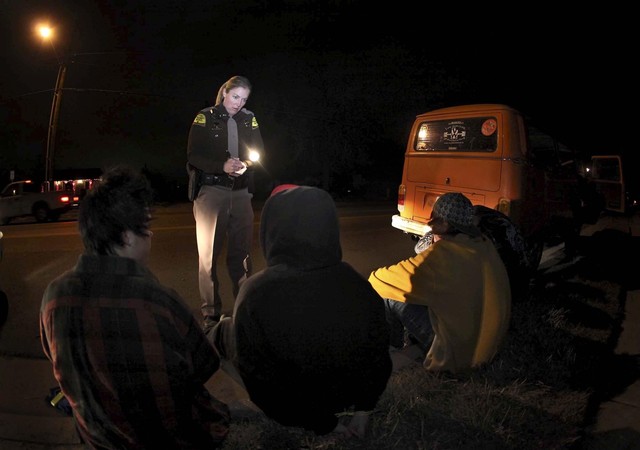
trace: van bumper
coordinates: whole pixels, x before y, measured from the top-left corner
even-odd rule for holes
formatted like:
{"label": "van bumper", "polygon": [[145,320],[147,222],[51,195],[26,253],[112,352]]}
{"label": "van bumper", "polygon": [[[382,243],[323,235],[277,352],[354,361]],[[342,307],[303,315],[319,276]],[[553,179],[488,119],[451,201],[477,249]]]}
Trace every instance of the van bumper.
{"label": "van bumper", "polygon": [[392,226],[406,233],[412,234],[416,236],[421,237],[425,235],[425,234],[432,229],[425,223],[405,218],[397,214],[392,216]]}

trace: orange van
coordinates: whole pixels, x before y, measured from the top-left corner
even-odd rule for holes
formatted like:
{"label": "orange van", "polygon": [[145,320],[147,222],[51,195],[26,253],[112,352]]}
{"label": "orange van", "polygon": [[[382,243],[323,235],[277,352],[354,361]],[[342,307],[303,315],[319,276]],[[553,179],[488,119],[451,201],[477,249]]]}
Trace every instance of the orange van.
{"label": "orange van", "polygon": [[439,196],[447,192],[461,192],[475,204],[499,211],[510,218],[525,238],[531,266],[538,267],[545,241],[554,236],[566,238],[577,233],[591,206],[588,183],[580,173],[581,162],[575,153],[549,135],[536,128],[529,119],[515,109],[503,104],[474,104],[434,110],[417,116],[411,130],[406,149],[401,183],[398,189],[398,214],[392,216],[392,225],[416,238],[423,236],[429,229],[427,224],[434,203]]}

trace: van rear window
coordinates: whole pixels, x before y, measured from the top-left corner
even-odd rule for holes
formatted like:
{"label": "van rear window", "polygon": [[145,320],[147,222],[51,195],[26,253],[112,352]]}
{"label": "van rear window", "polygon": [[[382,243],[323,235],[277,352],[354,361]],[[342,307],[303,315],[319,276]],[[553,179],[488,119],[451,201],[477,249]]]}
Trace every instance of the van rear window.
{"label": "van rear window", "polygon": [[438,121],[430,121],[422,122],[419,126],[414,147],[414,151],[440,151],[463,152],[495,152],[497,145],[497,119],[493,117],[479,117],[475,118],[453,119]]}

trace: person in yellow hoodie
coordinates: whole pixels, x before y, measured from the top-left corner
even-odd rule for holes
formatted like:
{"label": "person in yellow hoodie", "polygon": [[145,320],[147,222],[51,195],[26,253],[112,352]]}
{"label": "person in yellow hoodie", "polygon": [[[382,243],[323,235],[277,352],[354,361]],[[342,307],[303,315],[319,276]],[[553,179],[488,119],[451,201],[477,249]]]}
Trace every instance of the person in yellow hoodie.
{"label": "person in yellow hoodie", "polygon": [[511,293],[507,271],[492,241],[484,235],[474,223],[473,205],[462,193],[451,192],[440,196],[434,205],[429,223],[433,234],[433,243],[423,250],[417,246],[418,254],[391,266],[377,269],[370,274],[369,281],[385,302],[387,320],[391,328],[390,343],[392,347],[400,348],[405,345],[408,337],[426,353],[423,364],[427,370],[456,372],[476,367],[491,360],[495,355],[507,332],[511,314]]}

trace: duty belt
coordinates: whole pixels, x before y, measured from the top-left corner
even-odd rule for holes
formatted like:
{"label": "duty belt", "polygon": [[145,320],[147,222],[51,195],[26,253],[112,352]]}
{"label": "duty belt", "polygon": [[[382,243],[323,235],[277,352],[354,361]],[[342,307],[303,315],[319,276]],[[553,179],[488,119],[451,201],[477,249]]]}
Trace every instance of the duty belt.
{"label": "duty belt", "polygon": [[235,181],[234,178],[227,175],[218,175],[214,174],[202,173],[201,178],[201,185],[207,185],[211,186],[215,185],[223,187],[229,189],[233,189]]}

